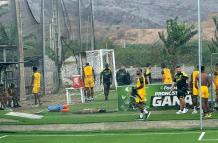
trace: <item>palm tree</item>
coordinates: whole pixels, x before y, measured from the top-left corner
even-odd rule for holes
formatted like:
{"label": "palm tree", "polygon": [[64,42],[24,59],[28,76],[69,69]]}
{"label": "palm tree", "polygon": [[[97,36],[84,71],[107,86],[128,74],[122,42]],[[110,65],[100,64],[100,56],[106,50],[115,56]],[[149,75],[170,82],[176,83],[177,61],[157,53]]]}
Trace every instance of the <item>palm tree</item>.
{"label": "palm tree", "polygon": [[165,60],[167,60],[174,70],[176,64],[178,64],[178,60],[179,56],[182,52],[182,50],[181,50],[190,40],[193,36],[197,34],[197,29],[196,31],[194,25],[192,25],[190,26],[184,23],[180,23],[178,22],[178,18],[176,17],[177,18],[167,20],[166,25],[166,35],[165,32],[158,32],[159,36],[159,37],[164,44],[163,54],[165,54]]}
{"label": "palm tree", "polygon": [[217,53],[218,51],[218,17],[213,17],[214,25],[215,23],[215,28],[216,28],[214,32],[214,38],[212,38],[212,44],[207,46],[209,47],[209,49],[211,53]]}

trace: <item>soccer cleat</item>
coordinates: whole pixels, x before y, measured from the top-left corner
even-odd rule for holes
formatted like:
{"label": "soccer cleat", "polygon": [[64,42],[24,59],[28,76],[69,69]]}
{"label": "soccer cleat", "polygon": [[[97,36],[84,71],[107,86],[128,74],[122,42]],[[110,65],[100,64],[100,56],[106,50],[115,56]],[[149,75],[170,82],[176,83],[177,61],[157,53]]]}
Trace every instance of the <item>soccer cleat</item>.
{"label": "soccer cleat", "polygon": [[183,111],[180,110],[175,113],[177,114],[182,114]]}
{"label": "soccer cleat", "polygon": [[202,117],[207,118],[208,118],[208,114],[206,114]]}
{"label": "soccer cleat", "polygon": [[193,110],[192,114],[197,114],[199,112],[197,110]]}
{"label": "soccer cleat", "polygon": [[186,108],[184,108],[182,112],[184,114],[188,112],[188,109]]}
{"label": "soccer cleat", "polygon": [[212,118],[212,114],[210,113],[208,113],[208,115],[207,113],[205,117],[208,118]]}
{"label": "soccer cleat", "polygon": [[145,114],[141,113],[140,114],[139,118],[142,119],[143,119],[144,115]]}

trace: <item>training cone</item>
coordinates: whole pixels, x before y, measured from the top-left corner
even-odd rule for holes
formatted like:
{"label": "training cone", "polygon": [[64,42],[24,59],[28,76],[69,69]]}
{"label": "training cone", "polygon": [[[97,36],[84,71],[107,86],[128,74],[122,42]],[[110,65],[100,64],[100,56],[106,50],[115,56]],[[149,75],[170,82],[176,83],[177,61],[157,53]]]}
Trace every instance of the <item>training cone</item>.
{"label": "training cone", "polygon": [[64,104],[63,107],[63,109],[66,109],[70,107],[66,104]]}
{"label": "training cone", "polygon": [[62,109],[61,112],[69,112],[69,108],[65,108],[67,109]]}

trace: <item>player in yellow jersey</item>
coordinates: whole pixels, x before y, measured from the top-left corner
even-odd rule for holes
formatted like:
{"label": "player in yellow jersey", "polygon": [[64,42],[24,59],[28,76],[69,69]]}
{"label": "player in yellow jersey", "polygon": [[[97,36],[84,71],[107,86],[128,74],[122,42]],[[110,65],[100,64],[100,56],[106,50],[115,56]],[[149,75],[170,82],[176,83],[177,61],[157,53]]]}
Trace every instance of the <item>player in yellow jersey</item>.
{"label": "player in yellow jersey", "polygon": [[173,83],[172,78],[171,72],[169,68],[167,68],[166,64],[162,63],[161,65],[162,71],[162,82],[165,84],[172,84]]}
{"label": "player in yellow jersey", "polygon": [[149,63],[147,63],[145,69],[144,75],[145,79],[145,83],[147,84],[151,84],[151,78],[152,80],[151,75],[151,64]]}
{"label": "player in yellow jersey", "polygon": [[85,95],[86,101],[89,101],[94,100],[94,86],[95,76],[93,67],[90,65],[88,64],[90,63],[86,63],[86,65],[83,69],[83,73],[85,88]]}
{"label": "player in yellow jersey", "polygon": [[213,80],[215,88],[216,99],[215,103],[215,107],[218,111],[218,63],[216,63],[215,68],[214,76]]}
{"label": "player in yellow jersey", "polygon": [[147,118],[145,119],[149,118],[150,114],[150,112],[146,110],[144,105],[145,103],[146,94],[145,87],[145,79],[142,73],[142,69],[138,69],[136,72],[137,77],[136,80],[136,86],[134,89],[133,87],[132,96],[135,97],[135,105],[137,106],[141,113],[140,114],[139,118],[142,119]]}
{"label": "player in yellow jersey", "polygon": [[192,114],[195,114],[199,112],[197,112],[198,100],[198,90],[195,86],[195,82],[196,78],[199,74],[198,67],[198,65],[197,65],[191,75],[190,85],[188,86],[190,86],[190,90],[192,93],[192,98],[193,106],[193,110]]}
{"label": "player in yellow jersey", "polygon": [[37,67],[33,67],[33,72],[32,81],[31,86],[32,84],[32,93],[34,94],[35,104],[36,105],[41,105],[40,101],[40,97],[39,95],[41,87],[41,74],[39,72]]}
{"label": "player in yellow jersey", "polygon": [[201,90],[202,98],[202,106],[204,114],[203,116],[207,118],[208,118],[212,117],[212,113],[211,115],[208,101],[209,95],[210,80],[208,75],[205,70],[205,68],[203,65],[201,68],[201,87],[198,86],[199,78],[199,76],[196,77],[195,86],[197,89]]}

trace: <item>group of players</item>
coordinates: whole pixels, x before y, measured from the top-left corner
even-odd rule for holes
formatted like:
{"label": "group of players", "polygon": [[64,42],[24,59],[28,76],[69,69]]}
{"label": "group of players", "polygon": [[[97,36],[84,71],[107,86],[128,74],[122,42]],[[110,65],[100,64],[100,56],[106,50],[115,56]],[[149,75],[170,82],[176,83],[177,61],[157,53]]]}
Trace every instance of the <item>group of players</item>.
{"label": "group of players", "polygon": [[[203,116],[209,118],[212,116],[208,101],[209,95],[209,88],[212,82],[215,90],[216,97],[215,104],[215,108],[218,109],[218,62],[215,66],[215,71],[212,79],[212,76],[209,76],[205,69],[205,66],[201,66],[201,87],[198,86],[199,80],[199,70],[198,72],[199,67],[197,65],[191,75],[189,84],[187,84],[189,78],[186,73],[182,70],[180,66],[175,67],[175,74],[176,75],[172,76],[171,71],[165,64],[161,64],[162,72],[162,80],[163,84],[172,84],[171,91],[175,89],[177,90],[177,95],[180,102],[180,110],[175,113],[178,114],[183,114],[188,112],[188,109],[186,108],[185,97],[188,90],[192,92],[193,109],[192,114],[198,113],[199,102],[199,94],[202,98],[202,102]],[[132,95],[136,97],[135,100],[135,105],[139,108],[140,112],[140,118],[142,119],[150,117],[150,112],[146,110],[144,105],[146,98],[146,90],[145,86],[152,83],[151,72],[151,64],[147,64],[144,73],[142,69],[137,69],[136,74],[136,86],[132,90]],[[83,69],[83,77],[85,89],[85,101],[88,102],[94,100],[94,93],[95,75],[93,67],[87,62]],[[105,100],[108,100],[109,93],[110,87],[112,83],[112,72],[107,63],[104,69],[100,75],[100,84],[104,83],[103,84],[104,90]],[[33,69],[32,87],[32,91],[34,95],[35,99],[35,105],[41,105],[39,96],[40,88],[40,74],[35,66]],[[20,106],[15,98],[11,98],[13,101],[15,108]],[[11,102],[12,101],[8,101],[9,105],[6,105],[3,99],[1,99],[1,105],[5,106],[10,106]],[[8,89],[8,93],[10,93],[13,95],[12,90]],[[13,84],[10,88],[13,89]],[[127,72],[125,70],[121,70]],[[122,72],[118,74],[122,74]]]}
{"label": "group of players", "polygon": [[[165,63],[161,64],[162,72],[162,80],[163,84],[172,84],[171,91],[177,90],[177,94],[180,104],[180,109],[175,114],[184,114],[188,112],[188,108],[186,106],[185,97],[189,90],[192,94],[193,108],[192,114],[197,114],[199,105],[199,94],[202,98],[202,105],[203,113],[202,115],[207,118],[212,117],[211,111],[209,107],[209,101],[208,103],[209,93],[209,88],[213,82],[213,84],[216,95],[215,107],[218,107],[218,63],[216,64],[213,79],[208,74],[206,71],[205,66],[201,66],[201,88],[198,81],[200,80],[198,66],[196,66],[190,77],[189,84],[188,81],[189,77],[182,69],[179,65],[175,67],[175,72],[174,76],[172,76],[170,68],[168,68]],[[150,112],[146,109],[144,105],[146,98],[146,90],[145,86],[152,83],[151,72],[151,64],[147,64],[144,73],[142,69],[137,69],[136,74],[136,86],[132,90],[132,96],[135,96],[135,104],[138,108],[140,110],[140,114],[139,118],[142,119],[150,117]],[[93,96],[94,94],[93,87],[94,89],[95,76],[93,67],[87,63],[83,69],[83,73],[85,88],[85,92],[86,102],[94,100]],[[108,100],[109,90],[112,83],[112,72],[110,69],[108,64],[106,64],[105,69],[101,72],[100,81],[104,86],[104,90],[105,100]]]}
{"label": "group of players", "polygon": [[5,89],[3,84],[0,85],[0,93],[1,91],[0,100],[0,109],[2,110],[10,108],[13,108],[11,107],[16,108],[21,107],[18,102],[19,102],[19,97],[16,91],[15,86],[13,83],[11,83],[8,88]]}
{"label": "group of players", "polygon": [[[15,88],[15,84],[11,83],[9,87],[5,89],[3,85],[0,85],[0,91],[4,94],[0,95],[0,108],[4,110],[4,109],[15,108],[21,107],[19,103],[19,95],[17,91],[17,88]],[[34,101],[35,99],[34,106],[39,107],[37,106],[41,105],[40,99],[41,85],[41,76],[40,72],[39,72],[37,67],[33,67],[33,73],[31,82],[32,92],[33,96],[34,94]]]}
{"label": "group of players", "polygon": [[[206,71],[205,66],[201,66],[201,86],[200,88],[199,81],[200,80],[199,73],[199,68],[197,65],[191,75],[190,81],[188,85],[187,82],[189,78],[186,73],[182,70],[180,66],[177,66],[175,70],[175,74],[173,78],[172,77],[171,70],[164,64],[161,65],[162,71],[162,82],[165,84],[172,84],[171,91],[172,92],[175,88],[174,89],[175,85],[177,90],[177,95],[180,102],[180,110],[175,113],[178,114],[184,114],[188,112],[188,110],[186,107],[185,97],[189,89],[191,91],[193,104],[193,110],[192,114],[196,114],[198,113],[197,109],[199,106],[199,100],[198,98],[200,94],[202,98],[202,101],[203,117],[210,118],[212,117],[211,111],[210,109],[208,100],[209,96],[209,87],[213,85],[210,84],[213,83],[214,88],[216,95],[215,106],[216,110],[218,106],[218,62],[215,66],[215,71],[213,75],[213,79]],[[151,68],[150,64],[148,64],[145,69],[144,75],[146,83],[150,84],[151,82]],[[141,98],[146,95],[140,94],[140,92],[137,93],[141,96]],[[142,110],[140,111],[146,115],[146,112],[142,112]],[[142,117],[141,113],[139,117]],[[139,105],[139,109],[141,108]]]}
{"label": "group of players", "polygon": [[[83,78],[85,90],[84,89],[85,95],[85,101],[88,102],[93,101],[94,99],[94,87],[95,81],[96,79],[94,70],[92,66],[87,62],[83,69]],[[112,83],[112,72],[110,68],[109,69],[109,64],[106,63],[104,68],[100,75],[100,84],[102,84],[103,83],[105,99],[107,101],[108,99],[110,87]]]}
{"label": "group of players", "polygon": [[[202,104],[203,112],[204,112],[203,116],[209,118],[212,116],[209,107],[208,99],[209,97],[209,88],[211,85],[211,80],[213,80],[214,87],[216,95],[216,107],[218,107],[218,63],[216,64],[213,79],[211,79],[205,69],[205,65],[201,67],[201,87],[198,86],[199,80],[199,70],[198,72],[199,67],[197,65],[191,75],[189,84],[187,84],[189,78],[186,73],[182,70],[180,66],[175,67],[175,75],[172,77],[171,70],[167,67],[165,63],[161,64],[162,72],[162,80],[163,84],[172,84],[171,91],[175,89],[177,90],[177,95],[180,102],[180,110],[176,114],[183,114],[188,112],[188,109],[186,108],[185,97],[189,89],[191,91],[192,95],[193,106],[193,110],[192,114],[198,113],[197,109],[198,109],[199,105],[198,98],[201,90]],[[151,84],[152,80],[151,75],[151,64],[147,64],[144,73],[141,68],[136,71],[136,87],[132,91],[132,95],[136,96],[135,101],[136,106],[140,109],[140,118],[147,118],[150,116],[150,112],[145,109],[144,105],[146,98],[146,93],[145,88],[146,84]],[[93,67],[87,62],[83,69],[83,77],[85,89],[85,101],[88,102],[94,100],[94,93],[95,75]],[[112,72],[107,63],[104,68],[100,75],[100,84],[104,83],[103,84],[104,90],[105,100],[108,100],[109,93],[110,87],[112,83]],[[119,74],[126,73],[127,76],[130,74],[123,69],[121,73]],[[178,88],[173,88],[176,86]]]}

